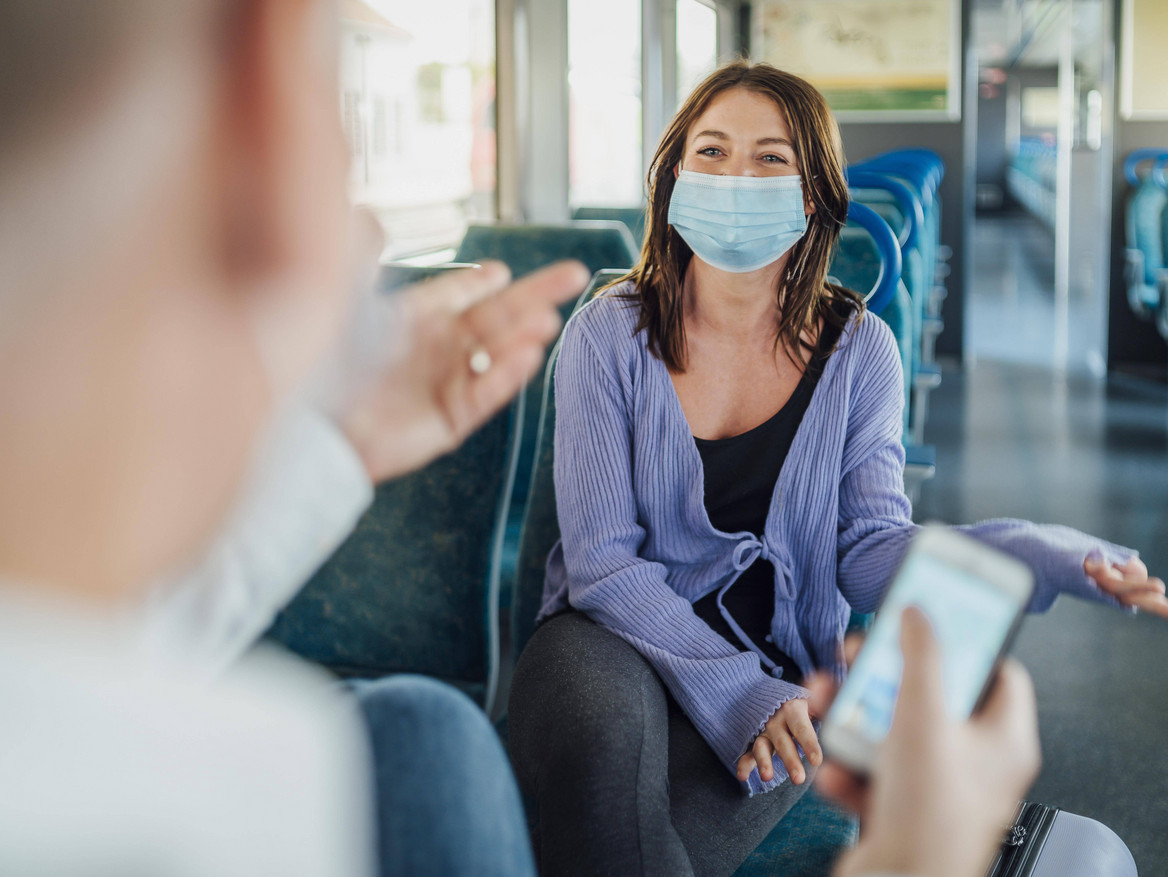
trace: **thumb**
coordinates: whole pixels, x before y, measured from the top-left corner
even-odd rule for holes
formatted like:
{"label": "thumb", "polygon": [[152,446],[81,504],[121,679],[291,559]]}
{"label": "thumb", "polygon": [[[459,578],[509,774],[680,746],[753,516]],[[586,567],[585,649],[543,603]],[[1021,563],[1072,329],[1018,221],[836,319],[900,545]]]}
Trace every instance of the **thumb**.
{"label": "thumb", "polygon": [[900,635],[903,664],[902,680],[896,712],[896,721],[908,720],[914,724],[931,722],[944,716],[944,700],[942,680],[942,668],[940,648],[927,617],[920,608],[910,607],[902,612]]}
{"label": "thumb", "polygon": [[1002,665],[982,709],[971,719],[971,723],[1001,757],[1014,762],[1015,774],[1028,784],[1036,775],[1041,758],[1035,692],[1029,676],[1019,663],[1008,659]]}

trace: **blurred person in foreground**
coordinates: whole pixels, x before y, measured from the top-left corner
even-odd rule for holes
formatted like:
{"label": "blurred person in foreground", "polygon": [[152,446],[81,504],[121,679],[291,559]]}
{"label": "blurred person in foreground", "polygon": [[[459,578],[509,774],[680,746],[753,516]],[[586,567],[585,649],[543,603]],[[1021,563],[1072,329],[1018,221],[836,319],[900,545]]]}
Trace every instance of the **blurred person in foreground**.
{"label": "blurred person in foreground", "polygon": [[[981,709],[966,722],[953,721],[945,714],[941,652],[925,614],[912,607],[901,618],[901,644],[905,668],[892,727],[878,754],[872,774],[866,782],[829,758],[813,780],[819,792],[861,816],[860,842],[837,863],[833,877],[983,877],[1015,810],[1037,775],[1040,759],[1036,701],[1030,678],[1019,663],[1005,660]],[[819,673],[809,679],[809,705],[813,715],[826,715],[838,686],[829,673]],[[849,665],[858,650],[860,637],[852,637],[845,646]]]}
{"label": "blurred person in foreground", "polygon": [[[278,606],[344,536],[369,499],[371,482],[402,473],[454,447],[521,387],[559,327],[555,307],[587,279],[580,266],[559,265],[511,286],[501,265],[452,277],[386,306],[351,295],[378,243],[353,225],[345,192],[347,155],[337,111],[335,11],[327,0],[0,1],[0,372],[0,874],[205,875],[532,874],[533,870],[518,795],[490,725],[468,700],[439,684],[405,677],[367,685],[353,698],[304,665],[272,654],[239,659]],[[348,322],[357,326],[328,368],[330,420],[303,404],[304,386]]]}

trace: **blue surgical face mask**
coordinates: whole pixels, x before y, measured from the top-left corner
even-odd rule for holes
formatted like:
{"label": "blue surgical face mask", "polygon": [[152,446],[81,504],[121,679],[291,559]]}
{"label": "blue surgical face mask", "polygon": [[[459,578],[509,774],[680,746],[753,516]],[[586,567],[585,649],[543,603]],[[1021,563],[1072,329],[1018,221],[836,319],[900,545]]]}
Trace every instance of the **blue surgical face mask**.
{"label": "blue surgical face mask", "polygon": [[744,273],[756,270],[776,261],[802,237],[806,230],[802,184],[799,176],[744,177],[705,174],[682,170],[678,175],[670,201],[668,221],[698,257],[715,268],[732,273]]}

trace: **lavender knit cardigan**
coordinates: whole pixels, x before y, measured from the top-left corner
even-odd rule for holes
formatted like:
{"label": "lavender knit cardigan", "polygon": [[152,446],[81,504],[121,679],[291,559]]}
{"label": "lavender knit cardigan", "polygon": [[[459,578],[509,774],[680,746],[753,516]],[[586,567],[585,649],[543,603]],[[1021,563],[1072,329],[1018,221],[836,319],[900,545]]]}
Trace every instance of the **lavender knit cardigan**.
{"label": "lavender knit cardigan", "polygon": [[[712,591],[726,588],[760,556],[776,567],[772,641],[806,673],[821,667],[842,675],[838,654],[851,608],[862,613],[876,610],[914,532],[910,504],[903,491],[902,372],[896,341],[887,326],[877,318],[851,319],[825,368],[778,479],[763,533],[724,533],[713,528],[705,511],[702,462],[665,365],[647,350],[645,332],[635,333],[636,305],[620,297],[628,285],[591,301],[565,327],[556,375],[555,487],[562,538],[549,555],[541,618],[571,605],[633,645],[652,665],[687,716],[730,772],[772,715],[786,700],[807,696],[804,688],[765,672],[756,653],[733,646],[694,614],[692,603]],[[1067,528],[997,519],[959,529],[1029,563],[1038,582],[1029,611],[1045,611],[1061,591],[1092,599],[1109,600],[1082,571],[1083,560],[1092,553],[1120,563],[1135,553]],[[763,783],[756,768],[743,788],[750,795],[775,788],[788,777],[776,758],[774,780]]]}

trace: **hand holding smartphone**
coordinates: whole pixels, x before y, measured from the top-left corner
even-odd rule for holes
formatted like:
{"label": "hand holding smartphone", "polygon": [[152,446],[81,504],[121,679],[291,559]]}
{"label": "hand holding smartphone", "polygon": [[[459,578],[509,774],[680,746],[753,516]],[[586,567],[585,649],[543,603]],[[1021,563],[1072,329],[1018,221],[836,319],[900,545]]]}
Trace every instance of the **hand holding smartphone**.
{"label": "hand holding smartphone", "polygon": [[910,605],[920,608],[930,621],[941,649],[946,712],[954,719],[963,720],[973,712],[986,691],[997,662],[1010,646],[1035,583],[1028,567],[1006,555],[942,526],[927,526],[918,533],[892,585],[866,641],[825,720],[820,736],[826,754],[860,774],[868,774],[874,762],[876,751],[891,727],[903,666],[899,643],[900,614]]}

